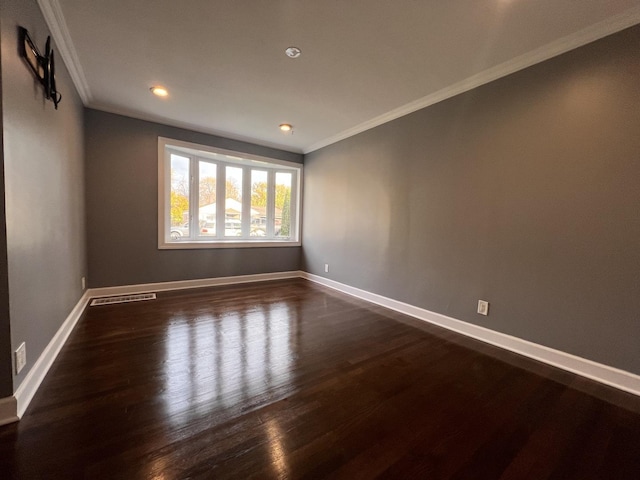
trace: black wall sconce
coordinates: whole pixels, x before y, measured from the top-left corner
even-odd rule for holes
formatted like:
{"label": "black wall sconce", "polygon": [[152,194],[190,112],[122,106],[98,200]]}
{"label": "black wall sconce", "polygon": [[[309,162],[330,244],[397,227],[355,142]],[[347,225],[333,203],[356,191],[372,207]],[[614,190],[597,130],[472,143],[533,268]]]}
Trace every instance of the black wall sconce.
{"label": "black wall sconce", "polygon": [[51,48],[51,37],[48,35],[45,47],[45,55],[41,54],[30,37],[28,31],[22,27],[18,27],[19,31],[19,47],[21,56],[25,59],[35,77],[42,85],[44,89],[45,98],[52,101],[57,109],[62,97],[56,88],[55,77],[55,59],[53,50]]}

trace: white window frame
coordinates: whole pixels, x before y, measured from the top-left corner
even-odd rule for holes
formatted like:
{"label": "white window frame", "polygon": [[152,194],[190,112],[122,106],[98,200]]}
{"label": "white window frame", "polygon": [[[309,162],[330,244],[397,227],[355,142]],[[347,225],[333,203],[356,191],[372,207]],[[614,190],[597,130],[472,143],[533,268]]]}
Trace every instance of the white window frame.
{"label": "white window frame", "polygon": [[[181,141],[158,136],[158,249],[188,249],[288,247],[301,245],[302,176],[303,172],[303,164]],[[198,171],[194,172],[192,167],[202,160],[217,164],[217,192],[224,191],[226,166],[243,167],[242,205],[243,213],[241,220],[244,231],[248,235],[240,237],[224,237],[225,222],[216,222],[217,236],[204,238],[197,235],[199,222],[193,222],[195,210],[194,205],[198,200]],[[171,170],[171,152],[190,158],[192,168],[191,172],[189,224],[190,231],[188,240],[172,241],[170,237],[171,226],[170,213]],[[250,236],[251,173],[251,169],[267,171],[268,178],[267,227],[267,238]],[[290,237],[280,239],[273,236],[273,229],[275,206],[275,175],[279,172],[292,173],[291,200],[290,216],[292,224],[292,233]],[[219,198],[225,195],[217,193],[216,203],[217,207],[216,218],[225,218],[225,199],[221,202]]]}

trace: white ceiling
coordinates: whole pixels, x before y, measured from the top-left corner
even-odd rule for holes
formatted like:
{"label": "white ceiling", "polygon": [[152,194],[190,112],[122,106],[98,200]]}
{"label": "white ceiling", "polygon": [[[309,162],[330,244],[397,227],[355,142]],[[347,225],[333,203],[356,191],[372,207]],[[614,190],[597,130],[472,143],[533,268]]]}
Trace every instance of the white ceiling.
{"label": "white ceiling", "polygon": [[[89,107],[305,153],[640,22],[640,0],[157,0],[38,0],[54,36],[54,46],[65,60],[85,104]],[[149,87],[160,84],[167,87],[171,96],[162,100],[150,94]],[[293,44],[303,51],[298,60],[285,57],[284,50]],[[294,135],[279,132],[280,123],[294,124]]]}

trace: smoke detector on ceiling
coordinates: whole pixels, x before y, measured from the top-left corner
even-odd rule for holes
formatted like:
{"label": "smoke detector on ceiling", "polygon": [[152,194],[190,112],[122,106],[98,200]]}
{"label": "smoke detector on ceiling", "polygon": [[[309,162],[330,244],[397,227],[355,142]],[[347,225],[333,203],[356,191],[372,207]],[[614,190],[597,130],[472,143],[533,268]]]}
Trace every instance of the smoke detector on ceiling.
{"label": "smoke detector on ceiling", "polygon": [[291,58],[298,58],[301,54],[301,50],[295,46],[291,46],[286,49],[285,52],[286,55]]}

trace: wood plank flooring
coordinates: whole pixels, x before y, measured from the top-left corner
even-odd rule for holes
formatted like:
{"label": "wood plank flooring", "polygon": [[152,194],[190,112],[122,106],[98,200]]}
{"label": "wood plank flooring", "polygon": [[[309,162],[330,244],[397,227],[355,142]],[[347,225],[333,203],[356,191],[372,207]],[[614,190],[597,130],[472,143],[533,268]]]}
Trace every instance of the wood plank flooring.
{"label": "wood plank flooring", "polygon": [[301,280],[289,280],[157,294],[157,301],[89,308],[75,329],[20,423],[0,427],[0,479],[292,479],[296,478],[393,479],[640,479],[640,398],[630,395]]}

